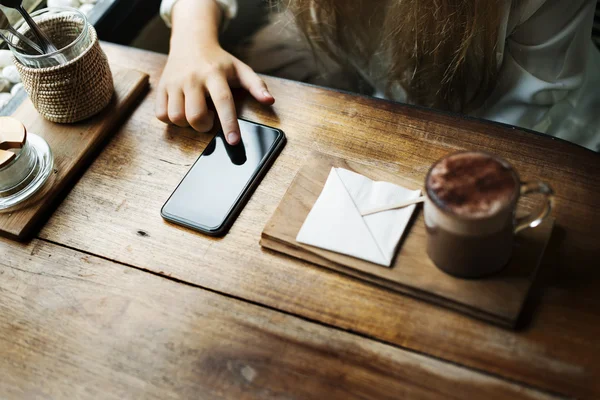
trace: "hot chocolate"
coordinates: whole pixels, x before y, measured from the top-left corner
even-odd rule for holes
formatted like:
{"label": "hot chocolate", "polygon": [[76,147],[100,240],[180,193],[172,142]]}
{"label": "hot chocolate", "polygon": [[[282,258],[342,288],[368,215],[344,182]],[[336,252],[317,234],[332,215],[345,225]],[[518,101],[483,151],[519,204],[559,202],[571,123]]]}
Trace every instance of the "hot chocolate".
{"label": "hot chocolate", "polygon": [[427,200],[425,204],[425,216],[428,235],[428,254],[437,266],[450,274],[463,277],[478,277],[494,273],[503,267],[510,258],[513,241],[513,210],[518,197],[520,184],[517,174],[509,164],[486,153],[474,152],[465,152],[451,155],[441,160],[432,167],[426,179]]}
{"label": "hot chocolate", "polygon": [[483,218],[491,216],[514,201],[519,187],[519,183],[515,173],[510,165],[485,153],[467,152],[452,155],[438,162],[430,171],[426,185],[428,193],[441,208],[458,215],[469,218]]}

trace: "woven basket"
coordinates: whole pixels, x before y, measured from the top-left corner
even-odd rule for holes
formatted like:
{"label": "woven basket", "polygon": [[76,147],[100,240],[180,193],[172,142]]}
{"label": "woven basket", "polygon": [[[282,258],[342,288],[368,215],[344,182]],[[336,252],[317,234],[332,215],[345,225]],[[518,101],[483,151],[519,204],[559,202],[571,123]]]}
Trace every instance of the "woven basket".
{"label": "woven basket", "polygon": [[[46,68],[34,68],[23,65],[18,59],[13,60],[20,74],[24,86],[34,106],[43,117],[50,121],[60,123],[72,123],[80,121],[95,115],[108,105],[112,97],[114,90],[112,75],[106,56],[100,46],[94,26],[88,25],[89,39],[90,45],[77,57],[62,65]],[[59,49],[74,41],[82,30],[82,22],[63,16],[57,16],[38,23]]]}

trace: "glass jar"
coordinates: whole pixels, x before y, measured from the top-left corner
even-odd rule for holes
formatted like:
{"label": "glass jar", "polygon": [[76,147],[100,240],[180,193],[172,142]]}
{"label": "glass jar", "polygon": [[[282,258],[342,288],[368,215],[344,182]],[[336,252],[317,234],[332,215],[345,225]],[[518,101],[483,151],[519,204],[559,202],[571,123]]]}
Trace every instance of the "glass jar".
{"label": "glass jar", "polygon": [[[80,11],[73,8],[54,7],[38,10],[30,15],[58,50],[47,54],[25,54],[13,47],[12,43],[8,43],[13,54],[23,65],[34,68],[48,68],[68,63],[84,53],[92,43],[86,16]],[[15,29],[28,38],[36,42],[35,37],[26,22],[22,19],[15,24]],[[18,38],[14,37],[15,43],[20,44]]]}
{"label": "glass jar", "polygon": [[28,132],[26,143],[17,153],[16,157],[7,165],[0,169],[0,212],[12,211],[26,203],[26,200],[35,201],[38,196],[32,197],[42,192],[41,188],[48,187],[48,181],[52,173],[54,165],[54,160],[52,152],[47,142],[42,137]]}
{"label": "glass jar", "polygon": [[27,141],[24,146],[17,151],[14,151],[17,155],[9,164],[2,168],[0,168],[0,197],[5,197],[17,191],[31,180],[35,172],[37,161],[37,157],[35,157],[34,151],[29,143]]}

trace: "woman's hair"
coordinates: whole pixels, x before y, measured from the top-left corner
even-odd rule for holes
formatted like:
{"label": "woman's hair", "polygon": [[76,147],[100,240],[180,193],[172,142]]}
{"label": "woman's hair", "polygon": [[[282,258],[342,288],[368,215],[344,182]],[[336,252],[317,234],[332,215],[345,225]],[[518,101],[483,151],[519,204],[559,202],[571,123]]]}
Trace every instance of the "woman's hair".
{"label": "woman's hair", "polygon": [[407,92],[409,101],[426,106],[461,112],[476,108],[484,101],[494,87],[498,70],[496,52],[501,14],[500,0],[287,0],[287,6],[293,13],[299,26],[313,46],[324,50],[337,61],[368,73],[381,75],[372,78],[388,81],[387,92],[389,96],[398,84]]}

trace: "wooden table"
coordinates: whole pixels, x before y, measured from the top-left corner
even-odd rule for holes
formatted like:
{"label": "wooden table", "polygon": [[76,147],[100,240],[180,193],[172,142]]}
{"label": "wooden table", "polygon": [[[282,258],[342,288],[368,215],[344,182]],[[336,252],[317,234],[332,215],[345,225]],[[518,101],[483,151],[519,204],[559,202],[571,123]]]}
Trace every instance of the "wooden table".
{"label": "wooden table", "polygon": [[[164,222],[158,213],[162,204],[209,140],[210,135],[165,125],[154,119],[154,92],[149,94],[63,201],[36,238],[25,245],[0,238],[0,398],[343,398],[546,398],[563,397],[600,399],[600,157],[577,146],[503,126],[313,87],[279,79],[266,79],[278,103],[268,109],[247,98],[239,103],[242,117],[284,129],[290,141],[225,239],[210,238]],[[314,150],[365,163],[422,181],[431,162],[457,149],[487,149],[515,164],[523,178],[547,179],[558,192],[555,214],[557,226],[542,265],[542,275],[531,295],[519,331],[507,330],[262,249],[259,245],[260,232],[308,154]],[[112,63],[147,71],[156,86],[166,56],[108,44],[103,45]]]}

